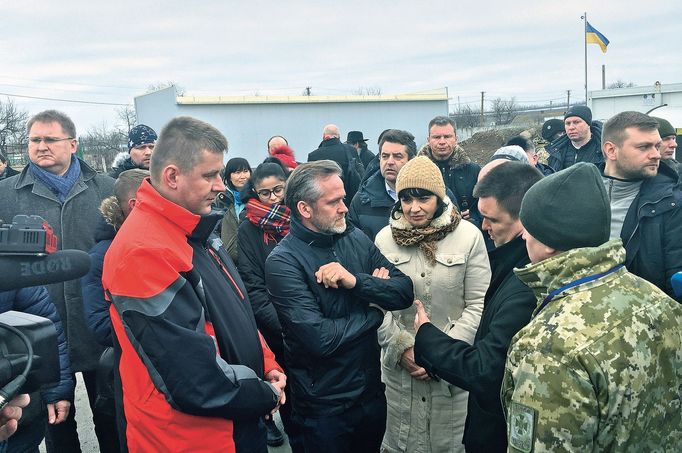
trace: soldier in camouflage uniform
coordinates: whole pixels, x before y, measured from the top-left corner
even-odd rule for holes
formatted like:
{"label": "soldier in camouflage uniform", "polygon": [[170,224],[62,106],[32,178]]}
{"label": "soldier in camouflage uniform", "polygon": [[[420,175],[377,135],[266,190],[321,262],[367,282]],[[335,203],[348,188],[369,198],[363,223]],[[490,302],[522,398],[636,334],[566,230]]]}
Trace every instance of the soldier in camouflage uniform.
{"label": "soldier in camouflage uniform", "polygon": [[[508,356],[502,390],[510,451],[682,451],[682,307],[654,285],[628,272],[624,266],[625,252],[620,239],[609,241],[609,201],[595,165],[580,163],[538,182],[528,191],[523,201],[520,215],[531,264],[516,271],[518,277],[537,294],[538,305],[529,324],[513,338]],[[580,197],[588,188],[596,197]]]}

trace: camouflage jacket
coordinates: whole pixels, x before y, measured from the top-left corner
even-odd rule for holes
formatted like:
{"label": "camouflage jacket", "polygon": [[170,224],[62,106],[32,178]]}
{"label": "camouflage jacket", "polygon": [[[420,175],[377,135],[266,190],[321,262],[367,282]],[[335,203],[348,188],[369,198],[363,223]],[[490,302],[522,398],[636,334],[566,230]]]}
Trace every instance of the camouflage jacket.
{"label": "camouflage jacket", "polygon": [[[682,451],[682,307],[652,284],[617,266],[624,262],[625,252],[619,238],[599,247],[575,249],[515,271],[518,277],[535,292],[539,302],[530,323],[513,338],[508,355],[502,389],[502,398],[508,429],[509,451]],[[576,280],[603,273],[607,274],[559,292],[542,308],[542,302],[549,294]]]}

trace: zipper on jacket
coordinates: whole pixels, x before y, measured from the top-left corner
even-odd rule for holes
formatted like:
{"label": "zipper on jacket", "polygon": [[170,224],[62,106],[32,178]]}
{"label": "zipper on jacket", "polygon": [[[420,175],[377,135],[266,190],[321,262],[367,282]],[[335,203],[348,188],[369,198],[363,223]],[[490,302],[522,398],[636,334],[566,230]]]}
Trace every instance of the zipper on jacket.
{"label": "zipper on jacket", "polygon": [[647,202],[641,205],[637,212],[637,222],[633,231],[624,246],[625,248],[629,244],[632,239],[637,231],[639,226],[639,222],[642,217],[640,214],[644,207],[650,204],[656,205],[657,204],[662,201],[665,197],[665,196],[655,201]]}

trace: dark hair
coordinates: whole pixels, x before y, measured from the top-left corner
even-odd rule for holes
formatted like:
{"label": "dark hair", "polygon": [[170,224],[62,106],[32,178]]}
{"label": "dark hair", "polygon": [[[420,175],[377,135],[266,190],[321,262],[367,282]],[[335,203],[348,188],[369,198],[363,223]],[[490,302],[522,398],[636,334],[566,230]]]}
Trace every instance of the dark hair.
{"label": "dark hair", "polygon": [[398,200],[391,209],[390,215],[392,219],[397,219],[396,213],[403,213],[402,209],[401,200],[404,198],[416,198],[432,196],[436,196],[437,200],[437,208],[433,217],[435,219],[441,215],[447,207],[447,204],[440,198],[432,192],[428,190],[419,188],[405,188],[398,193]]}
{"label": "dark hair", "polygon": [[239,157],[235,157],[228,160],[224,170],[224,182],[229,188],[234,190],[235,188],[231,182],[231,177],[230,177],[232,173],[247,170],[251,173],[251,167],[248,161],[244,158]]}
{"label": "dark hair", "polygon": [[77,138],[75,125],[71,119],[65,114],[56,110],[47,110],[34,115],[27,123],[27,132],[29,132],[33,124],[37,122],[42,123],[48,123],[57,122],[66,134],[72,138]]}
{"label": "dark hair", "polygon": [[380,145],[381,143],[381,141],[384,135],[385,134],[392,129],[384,129],[386,130],[382,131],[377,140],[377,145]]}
{"label": "dark hair", "polygon": [[162,130],[152,155],[150,170],[152,182],[156,182],[160,179],[163,168],[170,164],[174,164],[182,171],[188,171],[196,164],[204,151],[214,154],[224,154],[228,147],[228,142],[224,135],[213,126],[203,121],[190,117],[185,116],[172,119]]}
{"label": "dark hair", "polygon": [[641,131],[649,131],[658,130],[659,123],[651,116],[635,111],[625,111],[617,114],[611,118],[604,124],[602,132],[602,145],[607,142],[611,142],[621,147],[626,138],[626,129],[633,127]]}
{"label": "dark hair", "polygon": [[271,163],[279,165],[287,176],[290,172],[288,168],[287,168],[279,158],[272,156],[267,156],[262,163]]}
{"label": "dark hair", "polygon": [[322,195],[321,189],[319,186],[319,180],[335,175],[341,177],[341,169],[336,162],[329,160],[321,160],[301,164],[290,174],[287,182],[285,196],[285,205],[290,208],[293,215],[300,219],[300,215],[297,208],[298,201],[303,201],[311,205],[315,203]]}
{"label": "dark hair", "polygon": [[437,116],[429,122],[428,129],[427,133],[430,135],[430,130],[434,125],[441,126],[451,125],[456,134],[456,125],[453,119],[447,116]]}
{"label": "dark hair", "polygon": [[513,145],[521,147],[524,151],[529,152],[534,151],[535,148],[531,140],[529,140],[519,135],[514,137],[510,138],[504,146],[513,146]]}
{"label": "dark hair", "polygon": [[414,136],[409,132],[396,129],[390,129],[383,132],[379,145],[379,155],[380,155],[384,143],[388,142],[400,144],[405,146],[408,156],[408,160],[413,158],[417,152]]}
{"label": "dark hair", "polygon": [[281,164],[273,162],[265,162],[258,165],[251,175],[247,182],[240,192],[240,197],[243,204],[249,199],[258,197],[255,191],[255,186],[261,181],[266,178],[273,176],[285,182],[287,179],[287,175]]}
{"label": "dark hair", "polygon": [[494,198],[497,202],[514,220],[518,219],[522,199],[529,188],[542,179],[543,175],[534,167],[522,162],[515,162],[511,161],[495,167],[478,182],[474,188],[473,196],[477,198],[490,197]]}

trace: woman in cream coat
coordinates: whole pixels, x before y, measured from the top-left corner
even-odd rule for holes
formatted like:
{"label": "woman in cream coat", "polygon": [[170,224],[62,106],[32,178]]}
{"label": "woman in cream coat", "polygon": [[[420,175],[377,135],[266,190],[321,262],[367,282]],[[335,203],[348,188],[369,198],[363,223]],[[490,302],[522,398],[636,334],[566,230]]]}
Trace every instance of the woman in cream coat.
{"label": "woman in cream coat", "polygon": [[[470,222],[462,220],[457,209],[445,194],[445,186],[439,169],[427,157],[417,157],[406,164],[399,173],[396,184],[399,199],[392,211],[389,225],[380,231],[375,242],[386,258],[413,279],[415,297],[423,303],[432,323],[452,337],[472,343],[482,314],[484,296],[490,281],[490,265],[481,232]],[[387,426],[382,448],[386,452],[450,452],[463,451],[462,438],[466,416],[468,393],[457,387],[430,378],[424,369],[415,365],[413,350],[415,308],[411,307],[405,310],[387,313],[379,330],[379,341],[382,347],[382,372],[388,404]]]}

